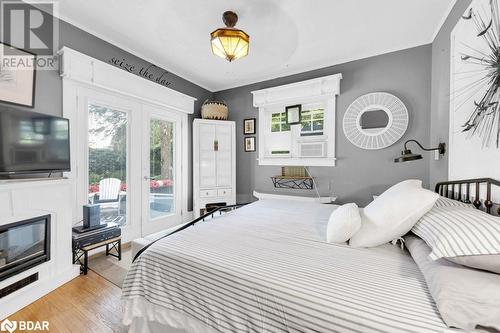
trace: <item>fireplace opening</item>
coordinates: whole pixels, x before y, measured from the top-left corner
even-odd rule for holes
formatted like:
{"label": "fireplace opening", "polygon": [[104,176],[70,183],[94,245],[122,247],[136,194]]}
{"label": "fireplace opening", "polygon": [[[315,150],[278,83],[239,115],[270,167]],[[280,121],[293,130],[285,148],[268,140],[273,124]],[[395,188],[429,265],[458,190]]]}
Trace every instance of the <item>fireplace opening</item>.
{"label": "fireplace opening", "polygon": [[0,226],[0,281],[47,261],[50,260],[50,214]]}

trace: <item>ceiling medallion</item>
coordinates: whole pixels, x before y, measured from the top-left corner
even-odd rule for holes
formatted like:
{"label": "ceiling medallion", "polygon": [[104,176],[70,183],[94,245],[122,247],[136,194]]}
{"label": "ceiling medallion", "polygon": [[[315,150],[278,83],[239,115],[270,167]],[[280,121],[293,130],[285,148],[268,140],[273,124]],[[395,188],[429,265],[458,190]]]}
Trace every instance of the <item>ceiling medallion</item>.
{"label": "ceiling medallion", "polygon": [[234,28],[238,20],[237,14],[231,11],[226,11],[223,15],[223,21],[226,26],[225,28],[219,28],[211,33],[211,46],[213,54],[225,59],[230,62],[234,60],[242,58],[248,55],[250,37],[244,31]]}

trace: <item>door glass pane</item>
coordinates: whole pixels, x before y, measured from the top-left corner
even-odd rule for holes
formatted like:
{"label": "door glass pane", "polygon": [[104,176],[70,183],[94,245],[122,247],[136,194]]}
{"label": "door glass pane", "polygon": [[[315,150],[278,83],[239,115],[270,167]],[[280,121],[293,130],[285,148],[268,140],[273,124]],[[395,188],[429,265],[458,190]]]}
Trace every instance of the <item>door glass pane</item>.
{"label": "door glass pane", "polygon": [[127,132],[128,121],[127,114],[128,113],[97,105],[92,104],[88,105],[89,118],[89,194],[89,203],[99,205],[101,210],[100,214],[102,223],[114,222],[124,226],[127,222]]}
{"label": "door glass pane", "polygon": [[168,121],[157,119],[150,119],[150,177],[149,196],[150,218],[153,219],[170,214],[175,211],[174,188],[174,135],[174,124]]}

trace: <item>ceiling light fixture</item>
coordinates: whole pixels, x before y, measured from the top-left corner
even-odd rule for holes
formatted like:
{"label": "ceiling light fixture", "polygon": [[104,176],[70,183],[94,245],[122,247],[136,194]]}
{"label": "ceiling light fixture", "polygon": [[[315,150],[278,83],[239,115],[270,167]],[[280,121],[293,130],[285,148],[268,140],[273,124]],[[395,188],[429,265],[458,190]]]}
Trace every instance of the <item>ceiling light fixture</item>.
{"label": "ceiling light fixture", "polygon": [[230,62],[247,56],[249,49],[249,42],[250,36],[241,30],[234,28],[238,20],[237,14],[231,11],[226,11],[223,15],[223,21],[226,26],[225,28],[219,28],[211,33],[211,46],[213,54],[225,59]]}

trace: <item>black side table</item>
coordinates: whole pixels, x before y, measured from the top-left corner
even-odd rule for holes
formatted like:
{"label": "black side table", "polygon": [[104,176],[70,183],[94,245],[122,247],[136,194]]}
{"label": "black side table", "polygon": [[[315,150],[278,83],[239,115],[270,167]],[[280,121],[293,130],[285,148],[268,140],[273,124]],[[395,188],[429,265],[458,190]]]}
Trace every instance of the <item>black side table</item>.
{"label": "black side table", "polygon": [[118,225],[113,224],[101,229],[80,233],[73,232],[73,264],[79,264],[81,272],[86,275],[88,271],[88,252],[94,249],[104,246],[106,247],[106,256],[110,255],[121,261],[121,230]]}

